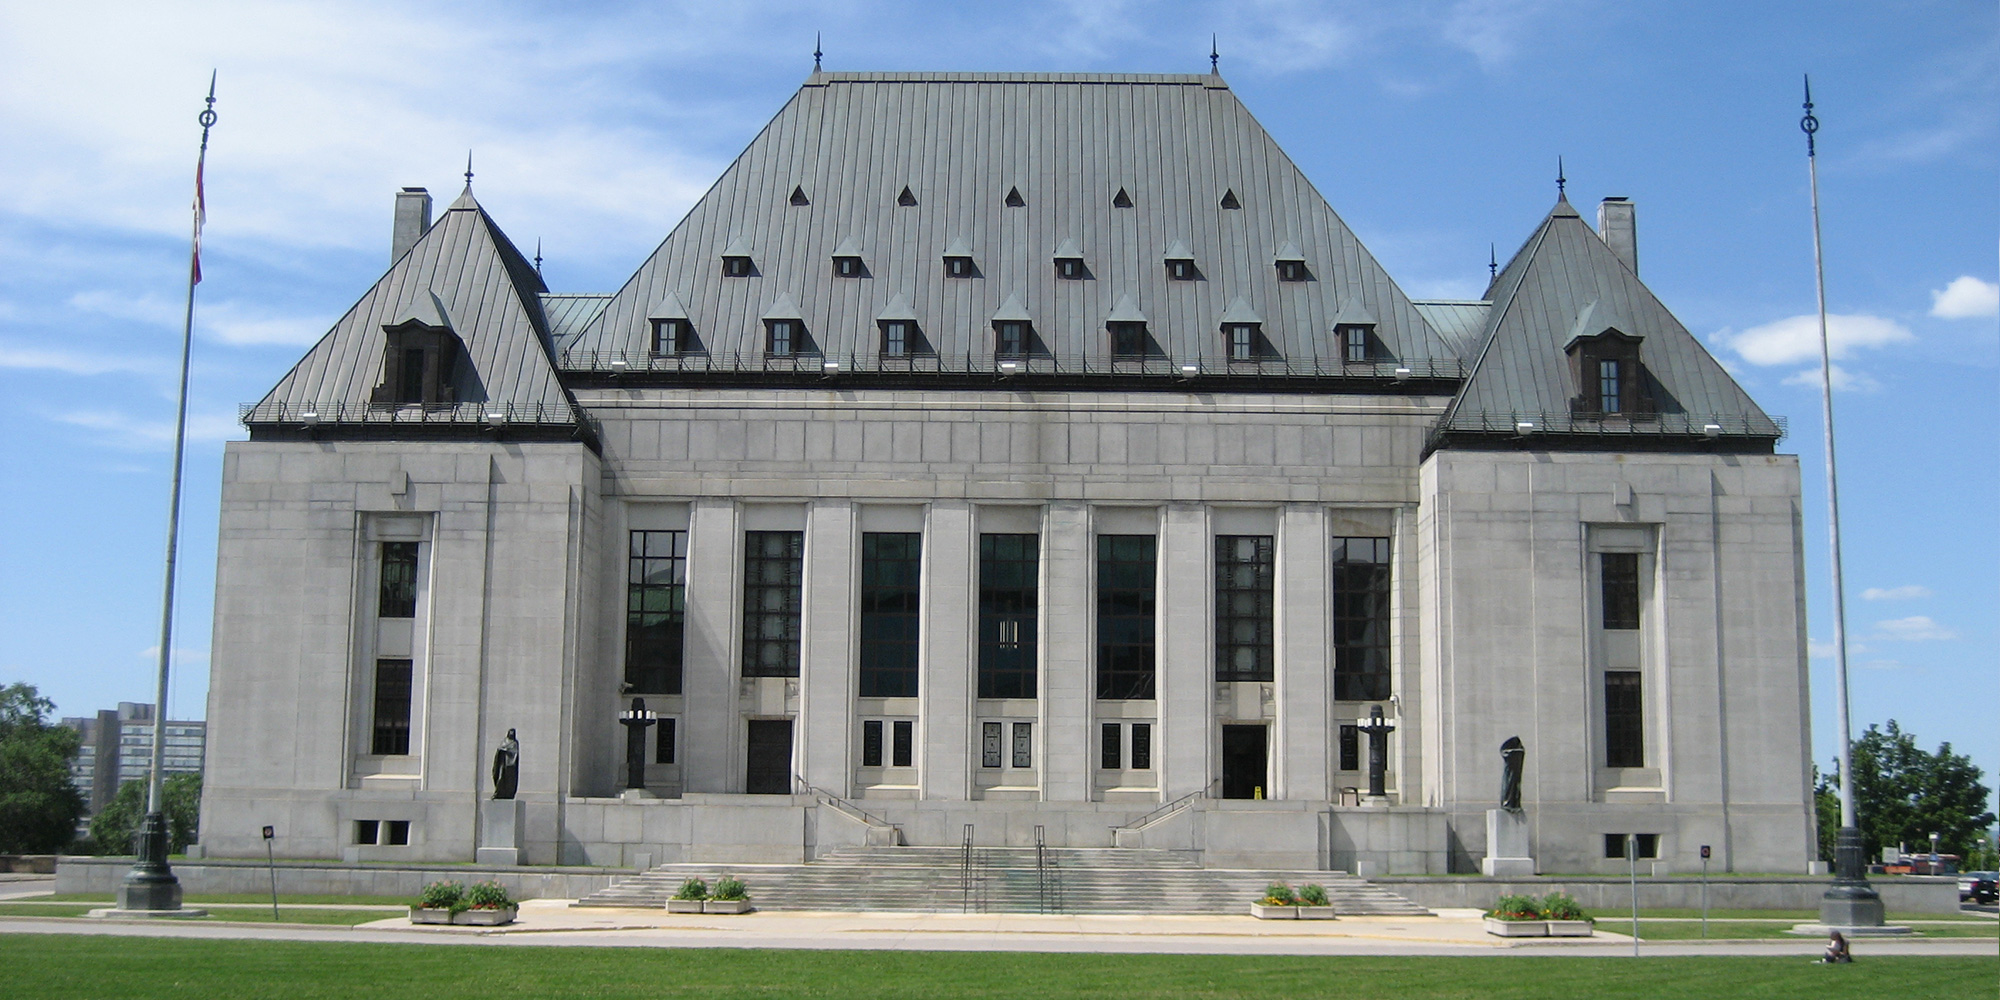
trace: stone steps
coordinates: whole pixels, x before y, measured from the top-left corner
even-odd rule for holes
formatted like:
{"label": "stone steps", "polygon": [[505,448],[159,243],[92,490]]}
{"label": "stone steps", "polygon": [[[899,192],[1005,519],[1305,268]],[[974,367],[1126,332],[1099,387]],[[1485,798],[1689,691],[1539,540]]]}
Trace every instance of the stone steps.
{"label": "stone steps", "polygon": [[757,906],[772,910],[1060,913],[1079,914],[1191,914],[1240,913],[1273,881],[1323,884],[1339,914],[1421,916],[1429,911],[1393,893],[1346,873],[1202,869],[1185,856],[1167,851],[1130,849],[1048,849],[1046,876],[1036,870],[1034,848],[975,848],[969,872],[960,848],[884,847],[841,849],[807,865],[665,864],[582,899],[578,906],[659,908],[688,877],[713,882],[726,873],[745,881]]}

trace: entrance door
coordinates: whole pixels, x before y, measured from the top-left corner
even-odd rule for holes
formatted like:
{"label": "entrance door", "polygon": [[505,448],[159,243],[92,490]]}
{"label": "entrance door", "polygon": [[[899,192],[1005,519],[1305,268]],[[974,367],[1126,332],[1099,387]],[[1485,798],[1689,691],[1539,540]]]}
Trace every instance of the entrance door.
{"label": "entrance door", "polygon": [[1231,799],[1250,799],[1258,797],[1267,782],[1267,728],[1262,725],[1223,725],[1222,730],[1222,796]]}
{"label": "entrance door", "polygon": [[752,794],[790,794],[792,790],[792,720],[749,720],[747,770],[745,792]]}

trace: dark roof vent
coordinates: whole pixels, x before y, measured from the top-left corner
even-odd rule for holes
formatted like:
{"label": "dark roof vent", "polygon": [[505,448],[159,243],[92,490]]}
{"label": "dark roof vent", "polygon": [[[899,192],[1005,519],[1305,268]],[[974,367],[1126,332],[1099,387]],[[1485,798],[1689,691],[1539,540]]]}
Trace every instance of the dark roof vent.
{"label": "dark roof vent", "polygon": [[1011,187],[1005,199],[1005,205],[1008,207],[1025,207],[1025,201],[1019,192],[1017,187]]}
{"label": "dark roof vent", "polygon": [[908,186],[904,186],[896,200],[898,206],[903,207],[909,207],[917,205],[917,199]]}
{"label": "dark roof vent", "polygon": [[796,206],[805,206],[810,204],[809,199],[803,190],[801,186],[795,186],[794,190],[791,194],[789,200],[791,205]]}
{"label": "dark roof vent", "polygon": [[1227,189],[1221,198],[1220,203],[1220,208],[1226,210],[1236,210],[1241,208],[1241,204],[1234,193],[1232,189]]}
{"label": "dark roof vent", "polygon": [[1125,189],[1121,187],[1113,198],[1113,206],[1117,208],[1131,208],[1133,204],[1132,200]]}

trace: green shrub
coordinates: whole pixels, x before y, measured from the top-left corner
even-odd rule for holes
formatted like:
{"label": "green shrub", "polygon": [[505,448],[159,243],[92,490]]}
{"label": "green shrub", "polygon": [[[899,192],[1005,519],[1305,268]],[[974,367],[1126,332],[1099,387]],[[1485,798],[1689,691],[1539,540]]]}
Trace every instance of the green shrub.
{"label": "green shrub", "polygon": [[1318,884],[1306,884],[1299,889],[1298,898],[1302,905],[1319,907],[1331,905],[1324,887]]}
{"label": "green shrub", "polygon": [[717,880],[712,898],[721,901],[747,900],[747,888],[744,883],[730,876],[725,875]]}
{"label": "green shrub", "polygon": [[1539,902],[1534,896],[1510,895],[1500,897],[1495,906],[1487,915],[1500,920],[1527,921],[1543,919]]}
{"label": "green shrub", "polygon": [[1275,882],[1267,886],[1264,898],[1260,901],[1266,905],[1289,906],[1298,905],[1298,899],[1294,891],[1288,884],[1281,882]]}
{"label": "green shrub", "polygon": [[1574,898],[1563,892],[1552,892],[1541,901],[1540,915],[1543,919],[1556,920],[1591,920]]}
{"label": "green shrub", "polygon": [[696,901],[705,900],[709,895],[709,887],[704,880],[697,878],[689,878],[684,881],[672,898],[678,900],[689,900]]}
{"label": "green shrub", "polygon": [[465,900],[471,909],[502,909],[516,905],[506,890],[496,882],[488,881],[475,884],[466,891]]}
{"label": "green shrub", "polygon": [[426,885],[420,893],[418,906],[422,908],[447,909],[461,909],[465,903],[466,888],[460,883],[448,881],[438,881]]}

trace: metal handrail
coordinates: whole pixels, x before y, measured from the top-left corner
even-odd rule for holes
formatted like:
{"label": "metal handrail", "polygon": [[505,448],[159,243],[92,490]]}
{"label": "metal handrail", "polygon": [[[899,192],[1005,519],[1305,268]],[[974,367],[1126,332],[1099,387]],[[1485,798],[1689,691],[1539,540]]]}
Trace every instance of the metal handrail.
{"label": "metal handrail", "polygon": [[1191,806],[1195,800],[1210,797],[1212,791],[1221,784],[1221,779],[1217,779],[1206,786],[1185,794],[1128,823],[1110,827],[1114,832],[1122,830],[1137,830],[1172,813]]}
{"label": "metal handrail", "polygon": [[776,356],[744,351],[656,354],[646,350],[577,349],[561,352],[559,367],[563,372],[606,375],[650,373],[753,373],[786,372],[823,375],[880,374],[987,375],[999,378],[1017,374],[1095,374],[1157,377],[1166,379],[1308,377],[1382,379],[1464,379],[1468,366],[1458,358],[1371,359],[1353,362],[1333,359],[1264,357],[1236,360],[1209,357],[1175,358],[1162,355],[1118,357],[1084,354],[1027,354],[1009,357],[990,353],[928,354],[897,356],[851,353],[844,355],[809,353]]}
{"label": "metal handrail", "polygon": [[1788,419],[1782,416],[1712,415],[1685,413],[1649,413],[1625,415],[1569,411],[1459,411],[1451,415],[1448,423],[1441,423],[1432,433],[1433,442],[1452,433],[1504,433],[1526,438],[1548,434],[1673,437],[1774,437],[1781,440],[1788,434]]}
{"label": "metal handrail", "polygon": [[961,850],[961,912],[971,912],[974,857],[973,847],[974,835],[974,825],[969,823],[963,826]]}
{"label": "metal handrail", "polygon": [[1061,888],[1058,870],[1049,860],[1045,839],[1045,831],[1043,825],[1036,825],[1034,829],[1038,900],[1039,911],[1044,914],[1061,912]]}
{"label": "metal handrail", "polygon": [[266,401],[239,405],[240,424],[290,424],[308,428],[322,424],[355,425],[467,424],[508,425],[575,425],[586,422],[577,408],[567,402],[523,404],[501,401],[465,401],[441,404],[397,404],[338,401]]}
{"label": "metal handrail", "polygon": [[827,804],[850,815],[870,825],[900,830],[898,825],[882,817],[877,816],[860,807],[850,800],[812,784],[801,776],[794,774],[795,789],[803,788],[803,793],[817,797]]}

